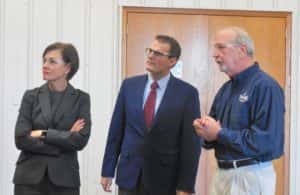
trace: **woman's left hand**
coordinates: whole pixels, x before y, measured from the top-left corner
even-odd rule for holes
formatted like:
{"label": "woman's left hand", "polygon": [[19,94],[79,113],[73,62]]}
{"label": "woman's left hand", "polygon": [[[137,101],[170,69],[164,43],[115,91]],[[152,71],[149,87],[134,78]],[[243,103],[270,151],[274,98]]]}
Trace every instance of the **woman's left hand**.
{"label": "woman's left hand", "polygon": [[31,138],[32,137],[38,138],[43,136],[42,135],[43,130],[32,130],[30,134]]}

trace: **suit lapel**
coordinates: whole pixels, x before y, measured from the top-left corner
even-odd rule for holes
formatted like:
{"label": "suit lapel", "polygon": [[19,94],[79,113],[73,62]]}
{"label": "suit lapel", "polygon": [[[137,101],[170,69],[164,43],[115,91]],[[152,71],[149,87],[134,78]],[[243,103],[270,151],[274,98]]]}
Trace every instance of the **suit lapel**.
{"label": "suit lapel", "polygon": [[41,106],[42,114],[44,118],[48,125],[50,124],[51,120],[51,110],[50,105],[49,90],[47,84],[44,84],[40,89],[39,97],[39,101]]}
{"label": "suit lapel", "polygon": [[57,112],[55,113],[53,117],[54,117],[53,121],[55,125],[63,118],[66,112],[70,112],[72,110],[72,106],[73,106],[77,96],[76,95],[76,90],[71,86],[73,85],[68,84],[67,88],[61,102],[58,106]]}
{"label": "suit lapel", "polygon": [[140,124],[139,126],[143,128],[137,128],[142,131],[139,133],[144,134],[146,129],[147,129],[146,126],[144,117],[143,106],[144,91],[146,86],[147,80],[147,75],[146,75],[142,77],[141,82],[138,82],[136,88],[135,86],[136,90],[134,96],[135,102],[137,102],[136,115],[138,120]]}

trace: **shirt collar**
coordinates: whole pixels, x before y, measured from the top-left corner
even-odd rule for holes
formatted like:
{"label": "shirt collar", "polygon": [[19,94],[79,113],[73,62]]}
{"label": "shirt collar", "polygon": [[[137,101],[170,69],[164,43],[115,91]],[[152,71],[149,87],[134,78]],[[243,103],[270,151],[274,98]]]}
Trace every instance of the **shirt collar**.
{"label": "shirt collar", "polygon": [[249,67],[235,76],[231,79],[233,83],[239,84],[240,83],[244,82],[246,80],[252,75],[259,70],[259,64],[257,62],[253,62],[255,63]]}
{"label": "shirt collar", "polygon": [[[167,75],[158,80],[157,81],[159,90],[160,89],[166,88],[167,85],[171,75],[169,72]],[[150,84],[151,86],[151,84],[154,80],[153,79],[150,75],[149,73],[148,76],[148,81]]]}

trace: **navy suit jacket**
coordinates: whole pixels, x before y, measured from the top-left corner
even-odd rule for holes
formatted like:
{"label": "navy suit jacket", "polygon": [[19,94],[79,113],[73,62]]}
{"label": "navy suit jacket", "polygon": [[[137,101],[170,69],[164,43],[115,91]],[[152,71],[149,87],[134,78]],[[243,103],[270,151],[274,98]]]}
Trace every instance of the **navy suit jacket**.
{"label": "navy suit jacket", "polygon": [[127,189],[131,189],[136,186],[138,178],[141,173],[145,189],[157,195],[162,194],[171,194],[178,190],[190,192],[194,192],[194,187],[201,147],[200,148],[201,141],[195,132],[192,124],[194,119],[200,117],[200,111],[199,98],[197,90],[189,84],[172,76],[170,78],[164,95],[150,130],[146,128],[143,112],[143,98],[145,87],[147,80],[147,74],[126,79],[123,82],[119,93],[110,125],[102,168],[102,176],[107,177],[114,177],[117,166],[117,174],[116,183],[122,188]]}

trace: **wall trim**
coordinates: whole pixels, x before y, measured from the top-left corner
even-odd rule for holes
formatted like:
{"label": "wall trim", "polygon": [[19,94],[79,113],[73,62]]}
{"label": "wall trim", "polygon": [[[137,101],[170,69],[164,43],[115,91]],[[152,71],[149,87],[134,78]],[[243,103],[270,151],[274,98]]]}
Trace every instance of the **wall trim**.
{"label": "wall trim", "polygon": [[218,8],[225,9],[226,9],[226,0],[220,0],[218,6],[220,7]]}
{"label": "wall trim", "polygon": [[[291,89],[292,93],[291,100],[291,119],[290,144],[291,142],[290,149],[290,189],[289,194],[291,195],[300,194],[300,188],[298,179],[296,179],[300,177],[300,151],[299,147],[300,133],[299,131],[300,127],[300,114],[298,113],[300,109],[300,100],[299,102],[300,94],[300,80],[299,76],[300,72],[299,63],[300,59],[300,51],[299,47],[300,43],[299,34],[299,24],[300,16],[298,12],[294,11],[292,15],[292,58],[291,65],[292,63],[291,72]],[[300,5],[299,1],[297,7],[300,11]]]}
{"label": "wall trim", "polygon": [[200,0],[194,0],[194,3],[193,4],[195,8],[199,8],[200,6]]}
{"label": "wall trim", "polygon": [[[113,45],[114,46],[113,51],[112,60],[113,64],[112,71],[112,92],[111,97],[113,97],[110,103],[112,109],[111,110],[113,111],[114,106],[123,78],[124,80],[123,72],[122,67],[123,69],[122,61],[122,57],[123,49],[122,45],[123,35],[122,36],[123,25],[122,20],[123,22],[123,6],[117,1],[119,0],[115,0],[113,6],[114,13],[112,17],[113,17],[113,21],[112,32],[114,32]],[[118,195],[118,186],[114,184],[113,191],[113,195]],[[140,3],[143,4],[145,3],[145,0],[140,0]]]}
{"label": "wall trim", "polygon": [[87,0],[85,4],[84,2],[84,39],[84,78],[84,88],[88,93],[90,90],[90,68],[91,50],[91,14],[92,4],[91,0]]}
{"label": "wall trim", "polygon": [[253,10],[253,0],[247,0],[247,6],[248,8],[252,8]]}
{"label": "wall trim", "polygon": [[57,32],[56,33],[56,38],[58,41],[62,40],[63,30],[62,32],[63,28],[63,1],[61,0],[56,0],[56,7],[57,5],[56,11],[57,9],[56,24],[57,25],[56,28]]}
{"label": "wall trim", "polygon": [[34,50],[34,41],[33,43],[34,37],[33,39],[34,35],[34,1],[28,1],[27,8],[27,49],[27,57],[28,55],[27,62],[27,73],[26,71],[27,80],[26,89],[31,88],[33,87],[34,83],[33,79],[34,69],[33,65],[34,59]]}
{"label": "wall trim", "polygon": [[[147,12],[164,14],[201,14],[205,15],[224,16],[246,16],[244,17],[250,16],[275,17],[279,17],[286,18],[290,13],[291,15],[292,11],[272,11],[250,10],[243,10],[221,9],[215,9],[187,8],[177,8],[155,7],[149,7],[125,6],[123,5],[119,7],[122,9],[127,8],[125,9],[133,13],[143,13]],[[143,7],[143,10],[139,9]],[[160,11],[163,9],[164,12]]]}
{"label": "wall trim", "polygon": [[113,4],[113,9],[115,12],[112,17],[113,17],[114,24],[112,27],[112,32],[114,32],[113,47],[113,51],[112,60],[113,64],[112,73],[112,92],[111,97],[114,97],[111,102],[111,108],[115,107],[114,106],[115,98],[117,97],[120,86],[123,79],[122,68],[123,66],[119,65],[122,63],[122,51],[123,53],[122,46],[122,41],[123,37],[122,32],[122,20],[123,12],[122,14],[123,6],[119,6],[119,3],[115,0]]}
{"label": "wall trim", "polygon": [[[0,27],[1,31],[0,36],[0,88],[1,94],[5,93],[4,92],[5,74],[4,76],[5,69],[4,71],[5,65],[4,67],[5,61],[5,35],[6,31],[5,26],[5,0],[0,0]],[[4,131],[4,101],[3,94],[0,97],[0,129]],[[0,184],[4,184],[4,161],[0,161]],[[0,156],[4,157],[4,136],[0,136]],[[0,194],[5,194],[4,192],[4,188],[0,187]]]}
{"label": "wall trim", "polygon": [[[91,12],[92,4],[91,0],[86,0],[84,4],[84,48],[83,52],[84,60],[82,63],[83,73],[83,87],[85,91],[89,92],[90,90],[90,82],[91,78],[90,75],[90,71],[91,47]],[[82,152],[79,157],[82,165],[81,168],[81,178],[89,178],[89,163],[91,155],[87,149],[86,151]],[[88,194],[90,185],[89,186],[87,182],[90,180],[82,180],[81,194]]]}
{"label": "wall trim", "polygon": [[278,0],[273,0],[273,9],[278,9]]}

